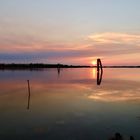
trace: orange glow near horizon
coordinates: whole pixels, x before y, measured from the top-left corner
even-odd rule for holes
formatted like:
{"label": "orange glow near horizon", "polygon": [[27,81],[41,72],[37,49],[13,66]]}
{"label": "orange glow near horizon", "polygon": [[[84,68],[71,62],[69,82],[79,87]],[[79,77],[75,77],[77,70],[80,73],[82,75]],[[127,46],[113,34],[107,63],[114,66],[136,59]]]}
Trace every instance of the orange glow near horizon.
{"label": "orange glow near horizon", "polygon": [[97,63],[96,60],[94,60],[90,63],[92,63],[92,65],[96,66]]}

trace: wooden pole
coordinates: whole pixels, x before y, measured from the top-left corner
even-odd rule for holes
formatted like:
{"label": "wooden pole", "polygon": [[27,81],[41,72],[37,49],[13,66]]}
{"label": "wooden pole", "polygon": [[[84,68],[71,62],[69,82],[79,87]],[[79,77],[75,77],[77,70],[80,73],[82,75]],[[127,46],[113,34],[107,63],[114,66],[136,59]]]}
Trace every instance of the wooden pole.
{"label": "wooden pole", "polygon": [[102,71],[102,64],[101,59],[97,59],[97,71],[101,70],[100,69],[100,67]]}
{"label": "wooden pole", "polygon": [[103,72],[102,63],[100,59],[97,59],[97,85],[100,85],[102,80],[102,76]]}
{"label": "wooden pole", "polygon": [[97,59],[97,72],[99,72],[99,71],[100,66],[99,68],[100,63],[99,65],[100,59]]}
{"label": "wooden pole", "polygon": [[27,109],[29,109],[30,105],[30,84],[29,80],[27,80],[28,88],[28,102]]}

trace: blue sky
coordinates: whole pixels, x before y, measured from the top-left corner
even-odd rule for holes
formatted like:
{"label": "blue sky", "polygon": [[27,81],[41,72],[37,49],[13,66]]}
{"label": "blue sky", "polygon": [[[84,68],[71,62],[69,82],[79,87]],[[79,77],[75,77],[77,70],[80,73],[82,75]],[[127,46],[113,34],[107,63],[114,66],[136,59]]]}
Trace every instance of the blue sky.
{"label": "blue sky", "polygon": [[[27,62],[34,61],[39,61],[47,63],[55,63],[59,62],[63,63],[80,64],[84,63],[88,64],[94,59],[100,57],[104,60],[105,64],[116,64],[118,65],[122,63],[118,57],[125,61],[130,61],[123,64],[134,64],[134,56],[136,56],[136,60],[135,64],[139,64],[139,50],[140,24],[140,1],[136,0],[68,0],[8,0],[0,0],[0,43],[1,61],[11,62],[12,61],[23,62],[28,56]],[[114,61],[109,62],[110,58]],[[93,52],[93,56],[91,56],[91,52]],[[76,52],[77,56],[73,56]],[[32,57],[34,53],[35,57]],[[37,56],[38,60],[35,59]],[[7,59],[10,57],[12,59]],[[109,50],[109,54],[107,50]]]}

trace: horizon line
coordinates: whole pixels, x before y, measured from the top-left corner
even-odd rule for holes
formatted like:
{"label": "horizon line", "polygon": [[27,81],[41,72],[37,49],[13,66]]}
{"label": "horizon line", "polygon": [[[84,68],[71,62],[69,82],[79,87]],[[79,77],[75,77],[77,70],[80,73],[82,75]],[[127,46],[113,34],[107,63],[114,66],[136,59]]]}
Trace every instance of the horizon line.
{"label": "horizon line", "polygon": [[[32,67],[42,65],[43,66],[47,65],[45,66],[54,66],[59,67],[57,66],[62,67],[97,67],[97,65],[84,65],[76,64],[78,65],[74,64],[76,65],[70,64],[63,64],[59,63],[55,64],[45,63],[0,63],[1,68],[2,67],[9,66],[24,66],[22,67],[27,66]],[[140,67],[140,65],[103,65],[104,69],[106,67]]]}

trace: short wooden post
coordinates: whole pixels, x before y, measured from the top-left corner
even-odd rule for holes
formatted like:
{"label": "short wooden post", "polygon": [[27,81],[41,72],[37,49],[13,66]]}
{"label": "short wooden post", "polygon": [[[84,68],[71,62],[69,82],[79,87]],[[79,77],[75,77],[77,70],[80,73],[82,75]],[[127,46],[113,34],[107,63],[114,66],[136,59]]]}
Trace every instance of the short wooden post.
{"label": "short wooden post", "polygon": [[101,84],[103,71],[102,64],[100,59],[97,59],[97,85],[100,85]]}
{"label": "short wooden post", "polygon": [[28,88],[28,102],[27,109],[29,109],[30,105],[30,84],[29,80],[27,80]]}
{"label": "short wooden post", "polygon": [[102,71],[102,63],[100,59],[97,59],[97,71],[101,70],[100,69],[100,67]]}

